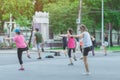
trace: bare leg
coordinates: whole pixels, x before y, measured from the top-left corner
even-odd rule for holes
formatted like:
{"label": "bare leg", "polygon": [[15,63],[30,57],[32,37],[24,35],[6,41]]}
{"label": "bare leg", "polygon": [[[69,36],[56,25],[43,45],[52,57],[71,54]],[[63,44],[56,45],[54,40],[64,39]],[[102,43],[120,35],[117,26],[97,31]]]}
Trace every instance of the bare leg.
{"label": "bare leg", "polygon": [[24,64],[21,64],[21,68],[24,68],[23,65]]}
{"label": "bare leg", "polygon": [[36,59],[41,59],[40,49],[38,47],[37,51],[38,49],[38,58]]}
{"label": "bare leg", "polygon": [[89,72],[88,64],[87,60],[87,56],[83,56],[84,65],[85,65],[86,72]]}
{"label": "bare leg", "polygon": [[27,52],[27,57],[30,58],[31,58],[30,55],[29,50],[25,51]]}
{"label": "bare leg", "polygon": [[68,65],[73,65],[72,58],[71,57],[69,58],[70,62]]}
{"label": "bare leg", "polygon": [[77,61],[75,53],[73,53],[74,55],[73,59],[76,61]]}
{"label": "bare leg", "polygon": [[62,51],[64,52],[65,56],[67,56],[67,50]]}
{"label": "bare leg", "polygon": [[69,58],[70,62],[71,64],[72,62],[72,58]]}
{"label": "bare leg", "polygon": [[95,56],[94,50],[94,46],[92,46],[92,55]]}
{"label": "bare leg", "polygon": [[82,60],[83,58],[83,49],[81,45],[80,47],[81,55],[80,59]]}
{"label": "bare leg", "polygon": [[102,46],[104,47],[105,57],[107,54],[106,46]]}
{"label": "bare leg", "polygon": [[38,57],[40,57],[40,49],[38,49]]}

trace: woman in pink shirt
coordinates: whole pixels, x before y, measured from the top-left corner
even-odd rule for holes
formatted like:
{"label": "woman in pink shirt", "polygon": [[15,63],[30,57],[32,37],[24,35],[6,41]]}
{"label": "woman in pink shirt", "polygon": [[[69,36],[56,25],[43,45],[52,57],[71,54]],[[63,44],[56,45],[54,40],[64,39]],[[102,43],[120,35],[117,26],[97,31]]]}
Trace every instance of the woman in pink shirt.
{"label": "woman in pink shirt", "polygon": [[74,53],[75,52],[75,48],[76,44],[75,46],[76,42],[75,44],[75,39],[76,38],[72,37],[69,36],[73,34],[73,30],[71,28],[69,29],[68,30],[66,35],[62,35],[60,36],[64,36],[68,37],[68,55],[70,62],[68,65],[73,65],[72,57],[71,55],[71,51],[72,49]]}
{"label": "woman in pink shirt", "polygon": [[[6,38],[7,40],[11,39],[16,43],[17,51],[18,59],[21,66],[19,70],[24,70],[22,58],[22,52],[24,51],[28,51],[28,48],[23,35],[20,34],[20,30],[18,29],[15,30],[16,35],[12,38]],[[30,58],[30,56],[28,52],[27,53],[27,57]]]}

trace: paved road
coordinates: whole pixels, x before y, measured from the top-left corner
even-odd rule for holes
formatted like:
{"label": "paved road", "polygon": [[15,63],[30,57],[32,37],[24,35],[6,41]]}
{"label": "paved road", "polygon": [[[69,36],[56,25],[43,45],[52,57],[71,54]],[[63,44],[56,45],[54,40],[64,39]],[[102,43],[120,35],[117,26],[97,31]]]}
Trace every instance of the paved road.
{"label": "paved road", "polygon": [[[88,57],[90,70],[92,75],[86,76],[81,73],[84,73],[84,68],[83,61],[77,58],[79,60],[75,61],[74,62],[74,66],[69,66],[67,65],[69,61],[68,60],[62,53],[61,56],[58,56],[51,59],[45,58],[46,55],[55,55],[52,53],[43,53],[42,56],[43,59],[42,60],[38,60],[36,59],[37,55],[36,52],[31,53],[32,59],[28,59],[26,56],[26,54],[23,55],[24,64],[25,68],[25,71],[20,71],[18,70],[19,66],[18,61],[16,56],[15,51],[6,51],[0,50],[0,80],[120,80],[120,71],[119,73],[120,65],[120,53],[118,52],[114,53],[108,52],[110,53],[106,56],[104,56],[103,52],[96,52],[96,55],[94,56],[92,56],[90,52],[89,57],[89,59]],[[77,53],[77,55],[79,58],[80,54]],[[10,53],[7,53],[8,52]]]}

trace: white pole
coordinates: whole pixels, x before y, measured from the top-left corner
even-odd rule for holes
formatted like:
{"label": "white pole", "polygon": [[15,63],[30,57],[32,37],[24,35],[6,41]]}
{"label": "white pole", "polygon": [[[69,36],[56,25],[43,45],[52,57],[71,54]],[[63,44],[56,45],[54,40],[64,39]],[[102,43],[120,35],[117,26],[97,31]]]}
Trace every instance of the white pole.
{"label": "white pole", "polygon": [[102,42],[101,42],[103,46],[104,38],[104,4],[103,0],[102,1],[102,35],[101,39],[102,37]]}
{"label": "white pole", "polygon": [[109,22],[109,42],[108,40],[109,50],[110,48],[110,34],[111,24]]}
{"label": "white pole", "polygon": [[[10,21],[9,25],[10,29],[9,27],[10,31],[10,35],[9,33],[10,36],[8,37],[11,37],[11,33],[12,25],[12,14],[10,14]],[[10,42],[11,44],[11,39]]]}
{"label": "white pole", "polygon": [[81,23],[81,14],[82,4],[82,0],[80,0],[79,3],[79,7],[78,16],[77,29],[77,34],[79,34],[79,26]]}

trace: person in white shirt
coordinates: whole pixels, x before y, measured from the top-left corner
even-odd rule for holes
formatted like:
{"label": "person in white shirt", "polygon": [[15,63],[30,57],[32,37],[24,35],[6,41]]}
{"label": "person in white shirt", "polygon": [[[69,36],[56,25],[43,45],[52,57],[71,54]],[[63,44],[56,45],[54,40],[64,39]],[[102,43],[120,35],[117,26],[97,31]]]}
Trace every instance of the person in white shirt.
{"label": "person in white shirt", "polygon": [[104,41],[103,46],[105,54],[105,56],[107,56],[107,52],[108,40],[108,34],[105,34],[104,37]]}
{"label": "person in white shirt", "polygon": [[92,47],[91,49],[92,45],[91,37],[86,26],[82,24],[81,26],[80,24],[80,28],[81,34],[76,35],[72,35],[70,36],[81,38],[83,39],[83,59],[86,71],[85,74],[88,75],[90,74],[88,63],[87,58],[89,51],[91,51]]}

